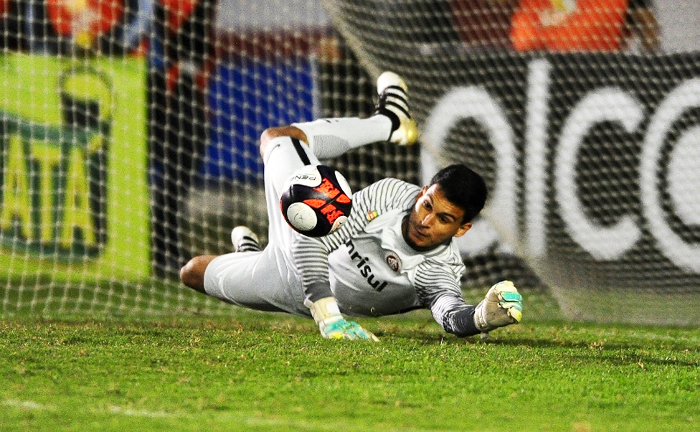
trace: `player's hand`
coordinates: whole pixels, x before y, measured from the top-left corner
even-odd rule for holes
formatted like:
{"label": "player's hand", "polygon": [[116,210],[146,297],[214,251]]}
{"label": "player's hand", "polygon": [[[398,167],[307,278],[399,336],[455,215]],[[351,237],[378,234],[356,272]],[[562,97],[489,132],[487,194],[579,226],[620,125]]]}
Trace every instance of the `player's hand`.
{"label": "player's hand", "polygon": [[339,320],[328,323],[324,323],[323,326],[319,325],[321,333],[324,338],[339,339],[347,339],[354,340],[358,339],[365,340],[371,340],[376,342],[380,341],[375,335],[363,328],[354,321],[348,321],[341,317]]}
{"label": "player's hand", "polygon": [[516,288],[511,281],[506,280],[498,283],[491,287],[483,300],[476,306],[474,318],[476,327],[483,332],[487,332],[495,328],[518,323],[522,320],[522,314],[523,306],[522,297],[518,292]]}
{"label": "player's hand", "polygon": [[355,322],[346,320],[341,314],[336,301],[333,297],[327,297],[314,302],[306,301],[305,304],[309,308],[314,319],[318,325],[321,333],[324,338],[380,341],[375,335],[361,327]]}

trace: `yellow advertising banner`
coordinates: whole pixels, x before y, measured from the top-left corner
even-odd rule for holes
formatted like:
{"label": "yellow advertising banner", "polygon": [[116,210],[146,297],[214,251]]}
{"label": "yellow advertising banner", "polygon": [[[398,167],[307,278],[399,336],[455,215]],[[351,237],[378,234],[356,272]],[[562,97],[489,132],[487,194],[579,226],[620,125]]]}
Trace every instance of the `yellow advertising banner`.
{"label": "yellow advertising banner", "polygon": [[49,276],[54,280],[140,279],[149,276],[149,202],[147,179],[147,148],[145,62],[142,58],[109,58],[77,59],[19,54],[0,55],[0,74],[3,78],[0,87],[0,272],[12,276]]}

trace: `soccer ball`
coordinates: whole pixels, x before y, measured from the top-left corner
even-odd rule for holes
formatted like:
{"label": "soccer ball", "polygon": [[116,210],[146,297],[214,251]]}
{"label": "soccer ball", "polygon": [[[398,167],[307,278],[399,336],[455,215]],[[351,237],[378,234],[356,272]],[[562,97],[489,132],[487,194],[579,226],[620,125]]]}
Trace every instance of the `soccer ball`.
{"label": "soccer ball", "polygon": [[328,166],[322,165],[307,165],[296,171],[285,183],[280,201],[281,211],[288,224],[299,233],[312,237],[321,237],[332,233],[348,220],[352,207],[351,191],[348,183],[341,173]]}

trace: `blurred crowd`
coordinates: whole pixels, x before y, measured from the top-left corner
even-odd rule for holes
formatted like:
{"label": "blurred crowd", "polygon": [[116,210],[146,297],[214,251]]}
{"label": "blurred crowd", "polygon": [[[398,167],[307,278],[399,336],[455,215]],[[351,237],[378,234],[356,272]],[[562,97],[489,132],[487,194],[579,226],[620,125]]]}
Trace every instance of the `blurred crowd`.
{"label": "blurred crowd", "polygon": [[[403,13],[399,15],[412,23],[414,34],[428,42],[439,42],[455,37],[470,48],[510,48],[521,51],[540,50],[570,51],[639,49],[652,50],[660,46],[660,28],[653,0],[425,0],[405,2],[374,2],[377,9],[400,8]],[[111,55],[117,55],[143,51],[153,37],[153,24],[164,18],[158,15],[159,10],[170,11],[167,26],[173,29],[190,20],[195,10],[205,2],[212,11],[218,7],[222,16],[238,23],[247,19],[245,15],[274,14],[279,5],[277,0],[255,1],[255,12],[241,10],[247,2],[225,0],[0,0],[0,47],[12,50],[57,53],[72,53],[83,50]],[[203,39],[207,31],[207,24],[192,34]],[[319,0],[309,0],[313,7],[321,8]],[[186,40],[182,42],[174,32],[175,42],[190,46]],[[214,13],[198,17],[215,20]],[[294,26],[293,18],[289,18],[289,26]],[[665,5],[664,0],[655,0]]]}

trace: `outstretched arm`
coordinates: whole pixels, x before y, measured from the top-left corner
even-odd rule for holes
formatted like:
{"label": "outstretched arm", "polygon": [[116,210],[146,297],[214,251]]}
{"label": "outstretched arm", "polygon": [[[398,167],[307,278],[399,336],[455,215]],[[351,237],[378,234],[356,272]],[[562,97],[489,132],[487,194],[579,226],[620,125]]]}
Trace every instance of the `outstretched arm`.
{"label": "outstretched arm", "polygon": [[522,297],[510,281],[503,281],[496,284],[486,294],[485,299],[475,306],[467,304],[461,294],[461,289],[457,281],[448,270],[432,267],[430,272],[422,271],[422,275],[429,274],[429,278],[418,274],[416,290],[421,302],[429,308],[436,322],[447,332],[462,337],[488,332],[496,328],[520,322],[522,317]]}
{"label": "outstretched arm", "polygon": [[443,295],[434,300],[430,307],[431,312],[436,322],[448,333],[454,334],[460,337],[472,336],[480,333],[474,321],[475,306],[471,305],[467,305],[461,297],[449,295]]}

